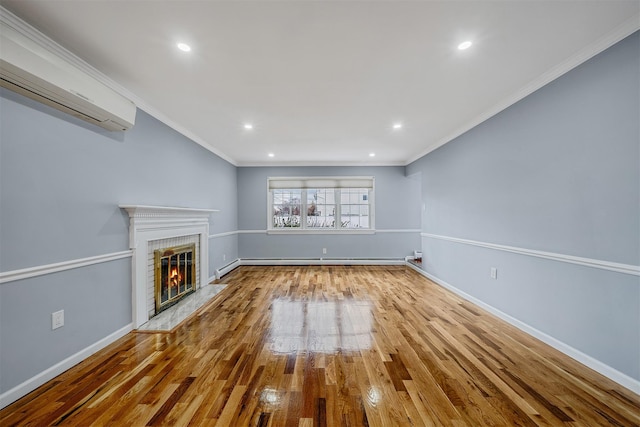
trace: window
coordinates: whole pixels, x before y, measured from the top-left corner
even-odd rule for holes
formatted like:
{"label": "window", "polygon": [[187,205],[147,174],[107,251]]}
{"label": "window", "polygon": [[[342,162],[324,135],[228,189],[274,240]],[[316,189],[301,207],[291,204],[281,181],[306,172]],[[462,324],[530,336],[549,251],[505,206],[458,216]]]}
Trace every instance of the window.
{"label": "window", "polygon": [[298,227],[302,226],[300,222],[302,205],[302,189],[277,189],[272,192],[273,206],[273,228]]}
{"label": "window", "polygon": [[373,211],[374,177],[327,177],[305,178],[290,177],[274,178],[269,177],[268,182],[269,200],[268,215],[269,231],[307,231],[342,232],[346,231],[357,232],[374,231]]}

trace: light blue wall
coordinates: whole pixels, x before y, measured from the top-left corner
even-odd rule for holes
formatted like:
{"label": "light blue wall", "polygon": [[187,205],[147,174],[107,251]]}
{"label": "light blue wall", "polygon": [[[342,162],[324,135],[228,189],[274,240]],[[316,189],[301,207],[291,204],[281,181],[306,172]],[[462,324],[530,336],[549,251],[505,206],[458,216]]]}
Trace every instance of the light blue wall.
{"label": "light blue wall", "polygon": [[[237,227],[237,201],[236,168],[139,110],[135,128],[125,133],[110,133],[4,89],[0,93],[0,269],[3,272],[129,250],[128,215],[117,205],[130,204],[211,208],[222,210],[210,216],[211,235],[235,231]],[[131,258],[118,260],[42,276],[0,284],[0,394],[131,323]],[[230,259],[237,258],[237,235],[209,239],[210,257],[210,277],[222,264],[223,253]],[[51,331],[51,312],[65,309],[65,327]]]}
{"label": "light blue wall", "polygon": [[[420,245],[419,232],[401,232],[397,230],[419,230],[420,226],[419,181],[405,175],[405,167],[241,167],[237,169],[238,179],[238,225],[240,231],[247,230],[260,231],[248,234],[240,233],[238,240],[240,258],[402,258],[413,253]],[[266,235],[267,223],[267,179],[272,176],[375,176],[375,226],[378,232],[372,235],[309,235]],[[322,248],[327,248],[327,254],[322,254]]]}
{"label": "light blue wall", "polygon": [[[640,380],[640,288],[639,277],[444,241],[398,231],[420,229],[428,233],[635,265],[640,263],[639,37],[637,33],[452,142],[406,167],[342,167],[236,168],[140,111],[135,128],[125,133],[109,133],[2,89],[0,96],[0,272],[128,250],[128,216],[116,206],[123,203],[199,207],[221,209],[210,220],[210,271],[238,258],[400,258],[423,246],[426,271],[442,280],[631,377]],[[131,323],[131,260],[127,258],[0,285],[0,394]],[[373,175],[376,179],[376,235],[267,235],[267,176],[313,176],[317,175]],[[50,331],[50,314],[64,308],[66,327]],[[489,267],[498,267],[498,280],[489,280]],[[236,229],[260,232],[235,235]]]}
{"label": "light blue wall", "polygon": [[[422,229],[425,233],[638,266],[640,257],[640,34],[636,33],[453,141],[407,166],[408,173],[422,173],[422,199],[426,208],[422,218]],[[478,299],[636,380],[640,380],[640,280],[638,276],[515,254],[424,236],[422,243],[426,272]],[[498,267],[498,280],[489,278],[490,267]]]}

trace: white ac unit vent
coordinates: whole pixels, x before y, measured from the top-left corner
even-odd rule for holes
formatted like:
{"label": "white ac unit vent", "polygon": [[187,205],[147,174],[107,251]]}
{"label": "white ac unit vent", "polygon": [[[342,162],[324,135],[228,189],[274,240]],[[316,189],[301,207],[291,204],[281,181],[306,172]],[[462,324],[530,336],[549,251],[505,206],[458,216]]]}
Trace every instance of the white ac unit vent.
{"label": "white ac unit vent", "polygon": [[135,123],[136,108],[135,104],[65,59],[49,50],[3,21],[0,24],[0,86],[4,87],[82,119],[111,131],[124,131],[130,129]]}

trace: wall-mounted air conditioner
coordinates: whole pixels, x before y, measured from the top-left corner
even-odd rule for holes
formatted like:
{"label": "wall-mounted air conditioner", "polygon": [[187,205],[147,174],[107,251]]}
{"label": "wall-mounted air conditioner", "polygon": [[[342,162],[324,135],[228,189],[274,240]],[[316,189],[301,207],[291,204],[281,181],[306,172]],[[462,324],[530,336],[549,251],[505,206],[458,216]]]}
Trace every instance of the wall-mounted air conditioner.
{"label": "wall-mounted air conditioner", "polygon": [[135,104],[62,57],[38,43],[3,20],[0,24],[0,85],[14,91],[111,131],[122,131],[130,129],[134,125],[136,112]]}

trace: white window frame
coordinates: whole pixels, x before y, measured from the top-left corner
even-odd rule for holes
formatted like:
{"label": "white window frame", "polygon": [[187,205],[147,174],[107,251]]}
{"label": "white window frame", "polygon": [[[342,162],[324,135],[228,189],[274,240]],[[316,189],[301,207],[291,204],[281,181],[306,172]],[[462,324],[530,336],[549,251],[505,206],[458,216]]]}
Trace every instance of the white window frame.
{"label": "white window frame", "polygon": [[[316,176],[314,177],[267,177],[267,233],[272,234],[375,234],[375,180],[373,176]],[[368,200],[369,212],[369,228],[342,228],[338,219],[334,228],[323,227],[313,228],[307,228],[307,189],[325,189],[330,187],[335,189],[336,218],[341,218],[341,198],[338,190],[345,188],[369,188]],[[301,189],[301,197],[300,227],[291,227],[277,228],[273,227],[273,190],[278,188],[285,189]]]}

